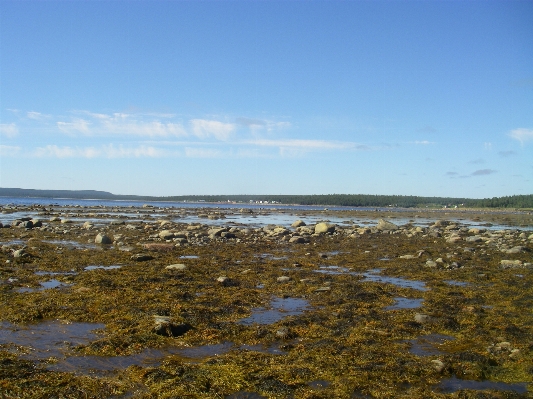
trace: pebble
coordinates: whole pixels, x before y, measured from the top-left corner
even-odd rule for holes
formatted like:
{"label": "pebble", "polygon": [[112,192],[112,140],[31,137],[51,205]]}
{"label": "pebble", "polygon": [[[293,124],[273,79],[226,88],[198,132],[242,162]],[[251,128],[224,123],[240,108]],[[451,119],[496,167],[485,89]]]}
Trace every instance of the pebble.
{"label": "pebble", "polygon": [[166,266],[167,271],[168,270],[176,270],[183,271],[187,269],[187,266],[184,264],[174,264]]}
{"label": "pebble", "polygon": [[277,282],[278,282],[282,283],[287,282],[291,280],[291,277],[287,276],[281,276],[277,278]]}

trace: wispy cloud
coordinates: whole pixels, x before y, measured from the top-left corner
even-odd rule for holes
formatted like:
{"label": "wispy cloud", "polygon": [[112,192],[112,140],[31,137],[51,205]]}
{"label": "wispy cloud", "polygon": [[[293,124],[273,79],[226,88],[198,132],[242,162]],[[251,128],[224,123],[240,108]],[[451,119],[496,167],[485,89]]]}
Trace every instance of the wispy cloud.
{"label": "wispy cloud", "polygon": [[267,139],[259,139],[257,140],[249,141],[246,143],[258,146],[289,148],[297,148],[303,150],[322,150],[345,149],[349,149],[366,150],[370,149],[369,147],[351,142],[344,142],[320,140],[290,139],[271,140]]}
{"label": "wispy cloud", "polygon": [[9,124],[0,124],[0,135],[6,137],[11,138],[17,136],[19,132],[18,128],[15,123],[11,123]]}
{"label": "wispy cloud", "polygon": [[419,145],[426,145],[433,144],[435,143],[425,140],[421,140],[423,141],[415,141],[414,144]]}
{"label": "wispy cloud", "polygon": [[166,151],[154,147],[146,146],[131,147],[117,146],[111,144],[98,147],[77,147],[50,145],[43,147],[39,147],[31,154],[36,157],[69,158],[143,158],[148,157],[155,158],[167,155]]}
{"label": "wispy cloud", "polygon": [[499,155],[502,157],[510,157],[518,154],[516,152],[512,150],[507,150],[509,151],[499,151],[498,154]]}
{"label": "wispy cloud", "polygon": [[27,118],[35,120],[45,120],[51,118],[51,115],[49,115],[34,111],[30,111],[26,113]]}
{"label": "wispy cloud", "polygon": [[91,123],[89,121],[79,118],[69,122],[58,121],[57,126],[61,131],[70,135],[75,135],[81,133],[88,136],[91,132],[90,127]]}
{"label": "wispy cloud", "polygon": [[230,123],[225,123],[218,121],[214,120],[198,119],[192,119],[190,122],[193,132],[198,138],[205,139],[212,137],[224,141],[229,139],[232,133],[235,129],[235,125]]}
{"label": "wispy cloud", "polygon": [[520,128],[512,130],[508,134],[509,136],[514,139],[519,141],[522,145],[526,142],[532,140],[533,140],[533,129]]}
{"label": "wispy cloud", "polygon": [[456,172],[448,171],[450,172],[446,172],[446,175],[449,176],[456,176],[459,174]]}
{"label": "wispy cloud", "polygon": [[496,170],[488,169],[479,169],[481,170],[477,170],[471,173],[471,176],[480,176],[493,174],[498,172]]}
{"label": "wispy cloud", "polygon": [[21,148],[17,146],[1,145],[0,146],[0,156],[7,157],[14,156],[18,154],[20,152]]}

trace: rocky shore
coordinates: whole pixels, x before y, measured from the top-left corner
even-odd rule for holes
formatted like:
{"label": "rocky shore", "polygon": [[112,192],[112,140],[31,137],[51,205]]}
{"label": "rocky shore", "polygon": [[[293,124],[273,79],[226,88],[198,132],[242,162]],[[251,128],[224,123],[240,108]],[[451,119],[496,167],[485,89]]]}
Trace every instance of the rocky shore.
{"label": "rocky shore", "polygon": [[72,397],[211,398],[320,398],[533,397],[533,218],[530,213],[451,210],[412,210],[400,212],[206,208],[102,207],[3,206],[0,233],[0,398]]}

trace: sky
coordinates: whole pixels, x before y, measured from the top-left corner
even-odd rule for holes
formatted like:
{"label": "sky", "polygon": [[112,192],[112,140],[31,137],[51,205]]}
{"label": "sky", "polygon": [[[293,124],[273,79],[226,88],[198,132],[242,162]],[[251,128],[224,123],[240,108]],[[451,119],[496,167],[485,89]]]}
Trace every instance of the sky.
{"label": "sky", "polygon": [[381,194],[481,198],[533,193],[533,1],[40,1],[0,0],[0,186],[37,189],[100,190],[121,194],[165,196],[223,194]]}

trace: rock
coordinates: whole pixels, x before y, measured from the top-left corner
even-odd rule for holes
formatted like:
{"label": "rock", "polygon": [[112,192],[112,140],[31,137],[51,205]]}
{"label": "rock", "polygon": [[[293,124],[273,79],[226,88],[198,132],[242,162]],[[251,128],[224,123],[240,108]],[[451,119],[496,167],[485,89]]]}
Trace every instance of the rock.
{"label": "rock", "polygon": [[521,357],[521,353],[519,349],[512,349],[510,354],[509,357],[510,358],[514,360],[516,360],[520,358]]}
{"label": "rock", "polygon": [[505,251],[508,254],[515,254],[524,252],[528,249],[526,247],[522,246],[516,246],[512,248]]}
{"label": "rock", "polygon": [[429,267],[433,267],[431,268],[437,267],[437,263],[435,261],[429,260],[427,261],[426,262],[426,266]]}
{"label": "rock", "polygon": [[187,267],[185,264],[173,264],[171,265],[167,265],[165,269],[169,270],[173,270],[184,271],[188,268]]}
{"label": "rock", "polygon": [[513,268],[522,266],[522,261],[520,260],[501,260],[500,262],[500,266],[505,269],[506,268]]}
{"label": "rock", "polygon": [[452,235],[445,241],[448,243],[457,243],[457,242],[462,240],[462,238],[460,236],[456,235]]}
{"label": "rock", "polygon": [[288,327],[284,326],[278,329],[275,334],[277,338],[282,339],[291,339],[295,337],[295,335]]}
{"label": "rock", "polygon": [[86,229],[90,229],[94,226],[91,222],[87,221],[83,223],[82,227]]}
{"label": "rock", "polygon": [[477,235],[473,235],[475,236],[470,236],[465,238],[465,241],[468,242],[481,242],[483,238]]}
{"label": "rock", "polygon": [[175,246],[173,243],[145,243],[144,245],[143,243],[143,248],[148,250],[162,252],[166,252],[174,250]]}
{"label": "rock", "polygon": [[156,315],[154,318],[155,326],[154,324],[153,330],[156,334],[169,337],[174,337],[183,335],[187,332],[192,329],[192,326],[186,323],[180,323],[178,324],[172,323],[170,317],[166,316],[160,316]]}
{"label": "rock", "polygon": [[291,227],[296,228],[306,226],[306,223],[305,222],[301,220],[298,220],[294,222],[291,225]]}
{"label": "rock", "polygon": [[431,360],[432,365],[435,370],[439,373],[440,373],[444,370],[445,366],[443,362],[441,360],[435,359],[433,360]]}
{"label": "rock", "polygon": [[95,243],[100,244],[112,244],[113,240],[108,236],[104,234],[100,233],[96,236],[95,241]]}
{"label": "rock", "polygon": [[314,290],[314,292],[318,292],[316,293],[323,292],[327,292],[331,290],[331,287],[329,286],[323,286],[325,287],[320,287]]}
{"label": "rock", "polygon": [[409,255],[405,255],[399,256],[399,259],[413,259],[416,257],[413,255],[407,254]]}
{"label": "rock", "polygon": [[239,285],[235,281],[226,276],[221,276],[216,279],[217,283],[225,287]]}
{"label": "rock", "polygon": [[277,282],[282,283],[283,283],[287,282],[291,280],[291,277],[287,276],[281,276],[277,278]]}
{"label": "rock", "polygon": [[49,222],[59,222],[62,220],[58,217],[51,217],[49,220]]}
{"label": "rock", "polygon": [[32,219],[31,222],[33,223],[33,227],[38,228],[38,227],[42,227],[43,225],[42,221],[41,221],[38,219]]}
{"label": "rock", "polygon": [[425,324],[429,323],[433,321],[433,319],[431,316],[424,314],[416,313],[414,319],[415,321],[421,324]]}
{"label": "rock", "polygon": [[68,219],[61,219],[61,223],[64,224],[69,224],[73,223],[72,220]]}
{"label": "rock", "polygon": [[379,219],[378,224],[376,226],[377,229],[381,231],[393,231],[398,230],[399,227],[395,224],[391,222],[387,221],[383,219]]}
{"label": "rock", "polygon": [[152,256],[145,254],[144,254],[138,253],[140,254],[135,254],[131,256],[131,259],[135,261],[146,261],[154,259]]}
{"label": "rock", "polygon": [[174,232],[172,232],[168,230],[163,230],[158,234],[161,239],[165,240],[169,240],[173,238],[174,238]]}
{"label": "rock", "polygon": [[294,236],[289,239],[289,243],[297,243],[299,244],[306,243],[306,239],[304,237],[298,236]]}
{"label": "rock", "polygon": [[330,223],[322,222],[317,224],[316,225],[314,230],[315,234],[325,234],[329,233],[330,234],[334,232],[335,230],[335,225]]}
{"label": "rock", "polygon": [[20,258],[28,256],[28,255],[24,249],[20,249],[13,252],[13,257],[16,258]]}
{"label": "rock", "polygon": [[208,235],[211,237],[217,237],[221,236],[222,232],[226,232],[229,230],[226,228],[213,228],[208,230]]}

